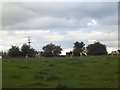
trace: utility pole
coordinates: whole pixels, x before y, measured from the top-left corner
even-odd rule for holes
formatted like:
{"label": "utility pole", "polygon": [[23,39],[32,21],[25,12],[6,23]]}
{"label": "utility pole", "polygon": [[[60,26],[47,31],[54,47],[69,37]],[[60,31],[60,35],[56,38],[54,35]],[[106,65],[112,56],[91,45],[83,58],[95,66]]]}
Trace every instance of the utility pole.
{"label": "utility pole", "polygon": [[28,43],[29,49],[31,45],[30,46],[31,42],[31,37],[28,37]]}

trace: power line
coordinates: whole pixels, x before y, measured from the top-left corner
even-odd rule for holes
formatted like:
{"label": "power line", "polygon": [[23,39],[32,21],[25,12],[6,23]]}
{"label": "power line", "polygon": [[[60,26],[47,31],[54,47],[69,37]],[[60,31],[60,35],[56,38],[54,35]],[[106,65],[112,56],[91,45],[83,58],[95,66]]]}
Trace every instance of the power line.
{"label": "power line", "polygon": [[28,45],[30,48],[31,44],[30,46],[31,42],[31,37],[28,37]]}

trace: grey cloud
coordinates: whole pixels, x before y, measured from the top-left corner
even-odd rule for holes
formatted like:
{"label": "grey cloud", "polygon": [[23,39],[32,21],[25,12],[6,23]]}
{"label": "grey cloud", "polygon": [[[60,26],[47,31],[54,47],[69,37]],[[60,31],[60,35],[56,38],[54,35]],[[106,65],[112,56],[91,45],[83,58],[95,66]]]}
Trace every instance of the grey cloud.
{"label": "grey cloud", "polygon": [[92,18],[100,17],[98,18],[111,15],[115,14],[117,7],[117,3],[105,2],[99,3],[101,2],[83,2],[85,3],[77,2],[78,3],[74,2],[70,3],[72,2],[64,3],[66,2],[61,2],[59,3],[36,3],[38,4],[34,3],[28,3],[27,5],[23,4],[22,6],[25,8],[29,10],[31,10],[31,11],[36,13],[37,12],[40,16],[43,15],[43,16],[46,15],[53,16],[71,18],[71,17],[76,18],[87,17],[85,16],[90,17],[94,17]]}
{"label": "grey cloud", "polygon": [[[72,2],[67,3],[63,2],[57,3],[53,2],[41,3],[40,2],[36,3],[35,2],[31,3],[22,3],[18,2],[20,3],[3,3],[3,29],[14,29],[14,30],[19,28],[20,29],[27,29],[29,30],[30,28],[35,29],[46,29],[53,28],[51,29],[58,28],[79,28],[86,27],[87,22],[91,19],[95,19],[99,21],[100,21],[100,23],[108,25],[110,23],[116,22],[114,21],[117,20],[113,18],[117,16],[117,3],[113,3],[109,2],[105,3],[106,2],[101,3],[95,2],[88,2],[90,3],[85,2],[85,3],[75,2],[71,3]],[[71,23],[67,23],[70,21],[69,20],[73,20],[73,24],[75,20],[77,22],[71,26]],[[43,17],[48,17],[48,20],[42,21],[46,18]],[[49,25],[43,25],[44,22],[46,22],[45,24],[49,23]],[[63,19],[68,21],[68,22],[62,21]],[[40,20],[40,18],[45,18],[42,20]],[[37,20],[37,23],[33,21]],[[101,21],[103,20],[104,22]],[[53,19],[50,19],[51,18]]]}
{"label": "grey cloud", "polygon": [[70,31],[68,30],[61,34],[61,32],[50,30],[35,30],[23,31],[25,30],[21,31],[17,30],[18,31],[12,31],[14,32],[8,31],[2,31],[0,34],[0,38],[4,38],[2,39],[0,39],[0,44],[1,42],[0,46],[4,48],[4,49],[6,48],[8,51],[8,48],[5,47],[11,47],[9,46],[13,45],[17,45],[20,46],[24,43],[27,43],[27,36],[31,36],[32,40],[30,41],[32,42],[31,46],[38,50],[39,50],[45,45],[49,43],[54,43],[60,45],[65,49],[68,49],[73,47],[73,43],[76,41],[83,41],[86,45],[86,46],[91,43],[94,43],[92,42],[88,42],[91,41],[99,41],[106,45],[108,46],[106,47],[111,47],[116,48],[117,46],[117,35],[116,37],[117,32],[110,31],[108,34],[107,31],[104,30],[104,32],[102,31],[96,32],[98,31],[89,32],[85,31],[87,32],[80,30]]}
{"label": "grey cloud", "polygon": [[3,28],[7,26],[7,27],[16,25],[17,24],[21,24],[19,23],[25,22],[29,20],[34,16],[36,15],[32,12],[28,11],[24,9],[20,6],[18,5],[20,4],[12,3],[8,2],[10,3],[3,3],[2,11],[2,15],[3,23],[2,21],[3,25]]}

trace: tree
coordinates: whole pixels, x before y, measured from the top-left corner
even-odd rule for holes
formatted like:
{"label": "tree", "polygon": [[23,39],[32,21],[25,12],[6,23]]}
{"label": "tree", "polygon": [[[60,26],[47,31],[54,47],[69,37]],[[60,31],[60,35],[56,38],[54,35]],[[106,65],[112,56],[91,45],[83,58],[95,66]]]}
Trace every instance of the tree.
{"label": "tree", "polygon": [[15,57],[20,55],[20,52],[19,47],[15,46],[12,46],[8,51],[8,55],[12,57]]}
{"label": "tree", "polygon": [[88,55],[106,55],[107,54],[106,45],[99,43],[101,42],[96,42],[96,43],[88,45],[87,47]]}
{"label": "tree", "polygon": [[4,51],[3,53],[2,51],[2,56],[3,58],[8,56],[8,53]]}
{"label": "tree", "polygon": [[62,49],[61,47],[51,43],[43,47],[43,56],[49,57],[53,56],[57,56],[61,53]]}
{"label": "tree", "polygon": [[73,48],[73,52],[75,56],[79,56],[79,53],[83,51],[85,48],[84,46],[86,45],[82,42],[80,42],[76,41],[74,44]]}
{"label": "tree", "polygon": [[24,56],[28,55],[30,57],[34,57],[36,55],[37,51],[35,49],[28,47],[30,46],[26,44],[22,44],[24,45],[21,47],[21,55]]}
{"label": "tree", "polygon": [[21,48],[21,55],[24,56],[28,55],[30,50],[30,48],[27,44],[23,44]]}
{"label": "tree", "polygon": [[34,57],[37,53],[37,52],[34,48],[30,48],[28,55],[31,57]]}

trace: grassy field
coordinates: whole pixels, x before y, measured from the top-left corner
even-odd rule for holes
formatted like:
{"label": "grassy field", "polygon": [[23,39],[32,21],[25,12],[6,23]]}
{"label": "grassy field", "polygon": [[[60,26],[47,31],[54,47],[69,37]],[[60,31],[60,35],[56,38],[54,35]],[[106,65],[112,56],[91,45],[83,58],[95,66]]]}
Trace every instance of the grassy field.
{"label": "grassy field", "polygon": [[3,59],[2,64],[3,72],[2,70],[3,78],[2,76],[3,84],[2,82],[3,88],[117,88],[118,86],[118,57],[114,56],[86,56],[88,57],[79,58],[61,57],[41,58],[33,58],[29,59],[19,58],[15,58]]}

